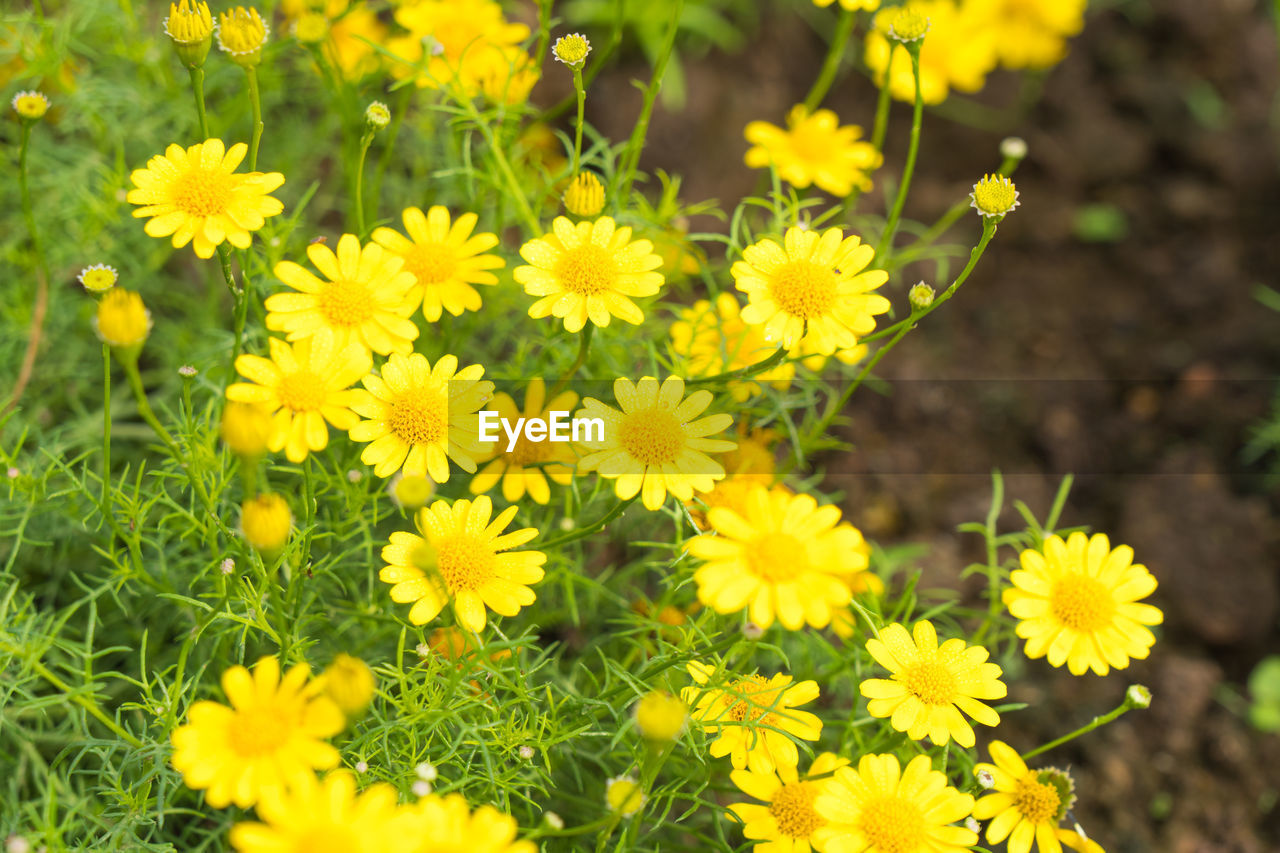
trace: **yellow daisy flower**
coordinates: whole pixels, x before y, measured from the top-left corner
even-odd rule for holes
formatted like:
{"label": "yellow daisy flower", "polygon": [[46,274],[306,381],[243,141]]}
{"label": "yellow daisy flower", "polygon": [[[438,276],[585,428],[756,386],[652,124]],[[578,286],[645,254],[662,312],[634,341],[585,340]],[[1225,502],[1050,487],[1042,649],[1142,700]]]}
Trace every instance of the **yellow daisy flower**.
{"label": "yellow daisy flower", "polygon": [[341,349],[332,346],[332,338],[306,339],[291,345],[276,338],[269,338],[270,359],[244,353],[236,359],[235,369],[250,382],[232,384],[226,391],[227,398],[234,402],[260,404],[272,415],[268,447],[273,453],[283,449],[290,462],[301,462],[309,452],[323,450],[328,444],[328,423],[341,430],[350,430],[360,420],[350,407],[358,398],[359,391],[349,387],[372,368],[369,352],[354,342]]}
{"label": "yellow daisy flower", "polygon": [[402,269],[403,260],[372,243],[361,247],[355,234],[344,234],[339,240],[336,253],[320,242],[307,246],[307,257],[327,280],[323,280],[293,261],[280,261],[273,270],[277,278],[297,292],[273,294],[265,299],[267,329],[283,332],[291,342],[322,334],[333,335],[337,349],[354,341],[374,352],[384,355],[410,352],[419,333],[418,327],[408,319],[417,305],[413,276]]}
{"label": "yellow daisy flower", "polygon": [[445,310],[455,317],[466,311],[478,311],[482,306],[481,295],[472,285],[496,285],[499,279],[489,270],[504,268],[506,262],[497,255],[483,253],[499,244],[498,236],[490,232],[472,233],[478,219],[475,213],[464,213],[451,224],[448,208],[433,205],[425,216],[417,206],[404,209],[402,217],[407,237],[387,227],[376,228],[370,237],[373,241],[403,259],[405,269],[413,276],[415,283],[414,296],[421,301],[424,316],[430,322],[438,321]]}
{"label": "yellow daisy flower", "polygon": [[718,457],[726,472],[723,479],[716,481],[712,489],[685,503],[699,530],[708,532],[711,528],[706,516],[707,510],[716,507],[726,507],[742,515],[746,510],[747,497],[759,486],[773,488],[776,480],[776,461],[773,447],[782,438],[772,430],[764,429],[747,430],[740,423],[735,438],[738,447]]}
{"label": "yellow daisy flower", "polygon": [[744,513],[727,507],[714,507],[707,511],[707,520],[717,535],[700,535],[689,542],[689,553],[707,562],[694,573],[699,600],[724,615],[749,608],[751,622],[765,629],[776,619],[792,631],[807,625],[822,629],[829,624],[833,611],[847,605],[853,596],[851,577],[867,570],[870,548],[858,530],[842,520],[839,506],[819,506],[812,496],[794,494],[782,488],[769,489],[757,483],[746,498]]}
{"label": "yellow daisy flower", "polygon": [[357,795],[355,778],[350,771],[336,770],[320,781],[308,772],[291,787],[265,790],[255,810],[260,822],[239,822],[230,831],[230,844],[239,853],[284,853],[289,850],[319,853],[416,853],[421,841],[410,832],[409,810],[398,807],[396,789],[385,783],[376,783]]}
{"label": "yellow daisy flower", "polygon": [[752,168],[774,167],[781,179],[798,188],[807,188],[812,184],[837,197],[846,197],[856,189],[865,192],[873,188],[869,175],[883,163],[883,157],[870,142],[859,141],[863,129],[855,125],[840,126],[836,113],[823,108],[811,114],[803,104],[792,107],[787,117],[787,130],[763,121],[751,121],[745,128],[745,138],[752,146],[745,156],[745,164]]}
{"label": "yellow daisy flower", "polygon": [[816,798],[832,784],[832,773],[850,762],[829,752],[823,752],[814,759],[804,779],[795,767],[785,765],[765,774],[742,769],[731,771],[730,778],[741,791],[767,804],[735,803],[728,808],[743,824],[745,838],[767,842],[754,846],[761,853],[808,853],[811,849],[824,853],[830,841],[844,833],[845,828],[830,822],[818,813],[815,807]]}
{"label": "yellow daisy flower", "polygon": [[341,759],[337,750],[322,740],[341,732],[346,720],[338,706],[320,693],[321,684],[309,680],[310,670],[306,664],[296,664],[281,678],[278,660],[274,655],[260,658],[252,674],[244,666],[233,666],[222,674],[221,685],[232,707],[205,700],[194,702],[188,713],[188,723],[177,728],[172,735],[174,768],[182,774],[188,787],[204,791],[208,805],[222,809],[232,803],[244,809],[254,805],[266,793],[313,779],[313,770],[334,768]]}
{"label": "yellow daisy flower", "polygon": [[363,377],[364,391],[357,390],[351,408],[366,419],[349,427],[351,440],[371,443],[361,454],[361,461],[375,466],[374,474],[385,478],[401,470],[407,475],[428,476],[437,483],[448,482],[450,459],[469,474],[476,471],[476,460],[487,448],[478,442],[478,410],[493,396],[493,382],[481,379],[485,368],[475,364],[458,371],[458,358],[446,354],[433,365],[420,352],[407,355],[393,354],[377,373]]}
{"label": "yellow daisy flower", "polygon": [[1054,767],[1031,771],[1016,751],[1001,741],[993,741],[988,749],[995,764],[979,763],[972,768],[975,775],[981,772],[989,773],[993,781],[992,792],[978,799],[973,809],[973,816],[980,820],[990,820],[986,833],[987,841],[996,846],[1008,839],[1007,853],[1030,853],[1034,845],[1042,853],[1062,853],[1062,835],[1077,833],[1059,829],[1059,824],[1074,804],[1074,786],[1069,774]]}
{"label": "yellow daisy flower", "polygon": [[457,87],[459,96],[473,97],[479,93],[481,75],[485,69],[481,55],[487,47],[516,47],[529,36],[530,30],[525,24],[507,22],[500,4],[491,0],[422,0],[411,4],[401,4],[395,11],[395,21],[410,33],[386,40],[386,48],[393,56],[390,67],[394,76],[401,79],[412,77],[418,87],[442,88]]}
{"label": "yellow daisy flower", "polygon": [[[952,88],[965,92],[976,92],[984,86],[987,73],[994,69],[996,63],[995,30],[985,18],[974,11],[975,4],[970,0],[961,5],[954,0],[913,0],[911,8],[929,21],[929,26],[920,48],[921,97],[924,103],[935,104],[944,101]],[[878,86],[885,84],[886,73],[891,94],[895,99],[913,103],[915,98],[915,80],[908,52],[887,36],[888,29],[902,7],[888,7],[877,14],[866,38],[864,58]]]}
{"label": "yellow daisy flower", "polygon": [[603,421],[602,438],[579,442],[587,453],[579,461],[580,471],[596,471],[606,479],[616,479],[615,494],[624,501],[640,494],[645,508],[656,511],[665,502],[668,492],[684,502],[690,500],[695,489],[705,493],[724,475],[724,468],[705,453],[733,450],[734,442],[708,438],[733,424],[730,414],[709,415],[695,420],[711,403],[714,396],[707,390],[696,391],[684,398],[684,380],[671,375],[659,385],[657,378],[643,377],[637,384],[619,377],[612,386],[621,411],[588,397],[576,417]]}
{"label": "yellow daisy flower", "polygon": [[664,281],[663,274],[654,271],[662,264],[649,239],[631,241],[632,229],[628,226],[618,228],[613,218],[606,216],[575,224],[565,216],[554,219],[551,233],[526,242],[519,252],[528,264],[514,269],[514,278],[532,296],[540,297],[529,310],[529,316],[536,319],[551,316],[562,318],[569,332],[579,332],[588,320],[600,327],[608,326],[612,316],[633,324],[642,323],[645,314],[630,298],[652,296],[658,292]]}
{"label": "yellow daisy flower", "polygon": [[[684,358],[689,377],[704,377],[747,368],[769,358],[778,350],[778,342],[769,342],[760,326],[746,323],[741,319],[741,306],[733,294],[721,292],[716,298],[714,305],[708,300],[700,300],[680,311],[680,319],[672,324],[669,331],[672,352]],[[760,382],[767,382],[779,390],[786,390],[795,374],[795,364],[784,362],[755,375],[751,380],[732,380],[727,386],[735,401],[744,402],[760,392]]]}
{"label": "yellow daisy flower", "polygon": [[[714,757],[730,756],[734,768],[766,774],[779,767],[798,766],[799,754],[792,737],[815,742],[821,734],[822,722],[815,714],[795,709],[812,701],[820,695],[817,683],[811,680],[794,683],[789,675],[778,674],[768,677],[757,674],[742,678],[727,676],[717,677],[717,668],[698,662],[691,662],[686,666],[697,685],[684,688],[681,696],[691,708],[690,718],[710,736],[716,736],[710,745],[710,754]],[[709,686],[722,683],[723,687]]]}
{"label": "yellow daisy flower", "polygon": [[377,686],[377,678],[366,662],[357,657],[344,653],[339,653],[322,673],[320,677],[324,687],[325,694],[337,704],[344,714],[351,718],[357,717],[368,708],[376,694]]}
{"label": "yellow daisy flower", "polygon": [[[549,479],[559,485],[566,485],[572,480],[576,459],[566,443],[547,441],[531,442],[522,430],[515,446],[509,453],[506,449],[507,440],[504,435],[493,447],[493,457],[472,480],[469,491],[474,494],[486,493],[501,481],[503,498],[510,502],[517,501],[527,493],[538,504],[547,504],[550,497]],[[570,391],[561,392],[547,403],[545,381],[537,376],[529,383],[523,410],[518,409],[512,397],[504,392],[496,395],[486,409],[496,412],[502,420],[515,424],[520,418],[550,420],[550,412],[569,412],[578,400],[578,395]]]}
{"label": "yellow daisy flower", "polygon": [[1073,675],[1081,675],[1090,669],[1098,675],[1106,675],[1111,667],[1125,669],[1131,659],[1145,659],[1156,638],[1147,626],[1160,624],[1164,619],[1161,610],[1139,601],[1156,590],[1157,580],[1143,565],[1133,564],[1133,549],[1123,545],[1112,549],[1106,535],[1075,532],[1065,541],[1053,534],[1043,542],[1043,552],[1027,549],[1020,554],[1021,569],[1011,573],[1012,587],[1003,591],[1003,600],[1010,613],[1018,620],[1017,635],[1027,640],[1024,651],[1029,658],[1047,657],[1051,666],[1060,667],[1065,662]]}
{"label": "yellow daisy flower", "polygon": [[441,795],[432,794],[420,799],[406,809],[410,816],[408,833],[418,842],[414,853],[454,853],[459,850],[468,853],[537,853],[538,847],[534,842],[523,840],[517,841],[518,825],[513,818],[488,805],[481,806],[472,811],[463,797],[458,794]]}
{"label": "yellow daisy flower", "polygon": [[[873,11],[879,8],[880,0],[839,0],[839,3],[842,8],[850,11],[863,10]],[[815,5],[823,8],[831,6],[834,0],[813,0]]]}
{"label": "yellow daisy flower", "polygon": [[891,309],[887,298],[871,292],[889,280],[884,270],[867,270],[875,251],[854,234],[846,238],[839,227],[821,233],[791,226],[784,235],[784,246],[766,238],[743,250],[743,258],[730,268],[738,289],[748,294],[749,304],[742,311],[742,319],[749,324],[762,324],[765,339],[779,342],[790,350],[806,340],[817,354],[827,355],[856,346],[858,337],[871,333],[876,326],[875,316]]}
{"label": "yellow daisy flower", "polygon": [[967,0],[975,16],[985,19],[986,25],[995,31],[994,48],[1002,66],[1013,69],[1045,69],[1061,61],[1067,54],[1067,39],[1080,33],[1083,28],[1087,0]]}
{"label": "yellow daisy flower", "polygon": [[892,727],[919,741],[927,736],[937,745],[943,745],[953,738],[961,746],[968,748],[975,745],[974,731],[962,715],[961,710],[983,725],[996,726],[1000,717],[991,707],[980,701],[1004,698],[1008,690],[1000,678],[1003,672],[998,665],[987,661],[989,652],[981,646],[967,646],[962,639],[950,639],[940,645],[933,625],[925,619],[914,625],[914,638],[903,625],[896,623],[881,629],[878,637],[867,640],[866,648],[875,660],[891,672],[892,679],[866,679],[860,685],[860,693],[869,699],[868,710],[872,717],[890,718]]}
{"label": "yellow daisy flower", "polygon": [[536,538],[538,531],[529,527],[502,534],[517,512],[517,507],[509,507],[490,522],[493,502],[485,495],[473,501],[461,499],[451,504],[443,499],[420,511],[415,520],[421,536],[405,532],[394,532],[380,554],[387,564],[378,575],[382,581],[393,585],[389,594],[396,603],[415,602],[407,617],[414,625],[422,625],[435,618],[451,598],[459,625],[467,631],[478,632],[486,626],[486,607],[501,615],[512,616],[537,598],[527,585],[543,579],[546,555],[538,551],[510,551]]}
{"label": "yellow daisy flower", "polygon": [[191,243],[198,258],[209,258],[224,240],[237,248],[249,248],[251,241],[250,232],[260,229],[266,218],[283,212],[283,204],[268,194],[284,184],[284,176],[278,172],[238,174],[234,171],[248,152],[247,144],[237,143],[225,150],[221,139],[210,139],[184,149],[176,144],[169,145],[164,154],[152,157],[145,168],[132,171],[131,178],[134,188],[127,195],[127,202],[142,206],[132,212],[135,218],[151,217],[144,227],[149,236],[160,238],[172,235],[172,244],[176,249]]}
{"label": "yellow daisy flower", "polygon": [[863,755],[856,769],[848,767],[837,769],[831,782],[814,802],[818,814],[830,822],[847,825],[847,831],[829,841],[824,853],[963,853],[979,841],[976,833],[964,827],[949,825],[968,816],[973,808],[973,797],[949,786],[943,773],[932,769],[930,756],[918,755],[903,768],[894,755]]}

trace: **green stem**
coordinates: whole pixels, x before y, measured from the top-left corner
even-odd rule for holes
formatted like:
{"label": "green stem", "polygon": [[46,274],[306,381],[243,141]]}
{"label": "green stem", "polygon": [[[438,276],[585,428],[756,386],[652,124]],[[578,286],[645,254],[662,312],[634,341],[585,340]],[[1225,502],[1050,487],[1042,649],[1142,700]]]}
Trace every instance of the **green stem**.
{"label": "green stem", "polygon": [[1121,705],[1106,714],[1095,717],[1086,725],[1074,731],[1025,753],[1021,757],[1025,760],[1037,756],[1094,730],[1113,721],[1137,706],[1133,705],[1126,694],[1126,699]]}
{"label": "green stem", "polygon": [[624,178],[620,185],[619,198],[624,205],[630,195],[641,152],[644,146],[654,105],[671,56],[679,27],[685,0],[676,0],[669,29],[662,49],[645,93],[643,106],[641,112],[623,155],[627,165],[623,172]]}
{"label": "green stem", "polygon": [[853,29],[856,17],[852,10],[842,8],[837,26],[818,77],[815,81],[804,102],[807,111],[813,112],[827,95],[838,73],[848,41]]}
{"label": "green stem", "polygon": [[889,217],[876,250],[876,259],[882,267],[885,262],[885,253],[891,246],[909,190],[915,166],[918,151],[923,109],[919,59],[920,45],[918,41],[906,46],[911,59],[915,88],[912,125],[907,156],[896,198]]}
{"label": "green stem", "polygon": [[382,182],[390,161],[402,122],[408,110],[412,94],[418,88],[410,82],[401,89],[398,101],[393,113],[392,122],[389,128],[378,163],[371,189],[373,198],[380,199]]}
{"label": "green stem", "polygon": [[863,344],[892,334],[892,339],[875,353],[833,405],[828,405],[824,415],[809,433],[801,446],[807,446],[823,434],[853,394],[883,357],[922,319],[952,297],[972,272],[996,231],[996,223],[993,217],[984,217],[984,231],[978,245],[972,250],[969,262],[953,283],[926,308],[914,312],[907,318],[880,332],[862,339]]}
{"label": "green stem", "polygon": [[578,352],[575,360],[557,382],[546,400],[554,399],[586,361],[595,324],[588,323],[581,332],[579,339],[580,343]]}
{"label": "green stem", "polygon": [[201,67],[188,67],[195,100],[202,142],[210,137],[206,112],[203,85],[204,73]]}
{"label": "green stem", "polygon": [[709,376],[690,379],[686,381],[686,385],[695,385],[727,382],[754,376],[769,370],[783,361],[787,354],[786,348],[778,347],[771,355],[761,361],[746,367]]}
{"label": "green stem", "polygon": [[312,468],[312,457],[309,453],[303,463],[304,495],[304,520],[303,539],[299,563],[299,570],[304,572],[308,569],[315,516],[315,507]]}
{"label": "green stem", "polygon": [[31,662],[32,670],[68,697],[72,701],[79,705],[118,737],[136,749],[143,749],[145,744],[105,714],[93,699],[86,697],[62,680],[39,660]]}
{"label": "green stem", "polygon": [[586,93],[582,76],[582,63],[573,67],[573,79],[577,101],[577,115],[572,174],[576,176],[580,170],[582,141],[583,133],[585,99]]}
{"label": "green stem", "polygon": [[586,537],[600,530],[620,515],[637,497],[633,497],[619,501],[605,516],[588,526],[574,531],[563,536],[539,543],[538,548],[543,549],[557,547]]}
{"label": "green stem", "polygon": [[354,180],[355,212],[356,234],[363,239],[365,230],[365,224],[363,194],[363,176],[367,154],[374,135],[372,129],[365,132],[360,141],[360,152],[358,157]]}
{"label": "green stem", "polygon": [[19,155],[19,184],[21,205],[24,219],[28,229],[36,262],[36,291],[33,305],[29,337],[17,378],[6,409],[12,409],[19,401],[33,373],[48,307],[49,289],[49,272],[34,214],[28,181],[28,157],[33,120],[23,119]]}
{"label": "green stem", "polygon": [[872,136],[870,141],[877,152],[883,152],[883,145],[887,131],[888,117],[891,100],[888,73],[886,69],[886,74],[879,91]]}
{"label": "green stem", "polygon": [[250,171],[257,171],[257,161],[260,141],[264,127],[262,119],[261,106],[258,82],[255,67],[249,65],[246,69],[253,124],[249,160]]}
{"label": "green stem", "polygon": [[523,187],[513,170],[503,148],[499,143],[493,130],[480,114],[471,98],[460,92],[455,92],[455,99],[467,112],[469,117],[479,128],[500,171],[508,186],[509,194],[515,199],[519,213],[531,236],[541,234],[541,228],[525,194]]}
{"label": "green stem", "polygon": [[542,68],[550,41],[550,19],[553,0],[538,0],[538,18],[539,26],[538,39],[534,55],[534,68]]}
{"label": "green stem", "polygon": [[972,645],[979,645],[998,618],[1002,602],[999,595],[1000,577],[999,565],[997,561],[997,523],[1003,505],[1004,493],[1003,480],[998,471],[993,474],[993,496],[985,522],[984,535],[987,559],[988,589],[988,610],[983,622],[973,636]]}
{"label": "green stem", "polygon": [[104,368],[103,377],[104,399],[103,430],[102,498],[103,509],[107,511],[109,494],[111,457],[111,366],[110,347],[104,343],[102,349]]}

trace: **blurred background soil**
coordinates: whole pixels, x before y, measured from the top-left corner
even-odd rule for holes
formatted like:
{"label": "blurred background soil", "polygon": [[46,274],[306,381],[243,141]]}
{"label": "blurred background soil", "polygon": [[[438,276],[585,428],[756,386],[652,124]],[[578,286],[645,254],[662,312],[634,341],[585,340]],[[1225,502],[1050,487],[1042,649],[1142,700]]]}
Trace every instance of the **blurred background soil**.
{"label": "blurred background soil", "polygon": [[[1131,681],[1151,686],[1155,704],[1047,757],[1077,769],[1080,797],[1075,814],[1110,853],[1137,851],[1273,853],[1280,850],[1280,738],[1251,729],[1233,700],[1260,657],[1279,651],[1280,490],[1241,455],[1251,428],[1266,414],[1280,375],[1280,318],[1252,296],[1259,283],[1276,287],[1280,261],[1280,191],[1276,155],[1276,31],[1260,4],[1243,0],[1151,0],[1095,11],[1068,58],[1047,76],[1040,101],[1004,127],[973,128],[927,113],[919,169],[906,215],[930,223],[998,163],[997,144],[1006,133],[1025,137],[1032,153],[1016,174],[1023,205],[1005,221],[977,271],[953,302],[926,320],[878,370],[895,383],[887,394],[860,390],[843,431],[855,450],[826,457],[827,486],[844,489],[847,514],[880,542],[929,542],[925,581],[950,587],[966,563],[983,560],[980,538],[954,529],[986,514],[992,468],[1005,472],[1007,496],[1021,499],[1043,518],[1062,474],[1077,474],[1064,524],[1086,524],[1132,546],[1161,582],[1153,600],[1167,615],[1153,658],[1107,678],[1078,677],[1031,662],[1012,699],[1042,703],[1058,712],[1007,716],[1000,735],[1026,749],[1116,706]],[[741,165],[744,124],[760,117],[780,124],[789,106],[803,99],[825,51],[824,41],[797,17],[765,13],[746,53],[687,58],[688,104],[678,113],[658,108],[643,164],[685,176],[683,199],[733,201],[756,190],[759,175]],[[648,76],[642,60],[635,55],[592,87],[588,117],[614,139],[629,134],[640,100],[631,80]],[[844,77],[826,102],[847,123],[871,124],[875,92],[855,70]],[[1020,79],[1000,72],[977,99],[996,109],[1018,102]],[[1090,241],[1080,236],[1081,207],[1102,204],[1124,216]],[[889,165],[900,170],[910,111],[899,104],[889,134]],[[963,219],[956,242],[977,240],[977,216]],[[903,277],[908,283],[935,273],[924,265]],[[1010,510],[1001,518],[1006,530],[1021,524]],[[861,209],[884,210],[878,192]]]}

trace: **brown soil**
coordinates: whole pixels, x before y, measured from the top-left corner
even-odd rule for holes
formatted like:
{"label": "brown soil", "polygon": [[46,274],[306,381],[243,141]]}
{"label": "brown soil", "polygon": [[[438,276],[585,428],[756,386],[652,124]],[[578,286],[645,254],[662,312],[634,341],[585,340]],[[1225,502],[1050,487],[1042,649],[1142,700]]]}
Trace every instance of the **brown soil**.
{"label": "brown soil", "polygon": [[[1276,37],[1270,20],[1249,0],[1125,2],[1093,15],[1069,58],[1049,75],[1039,104],[1007,129],[1027,139],[1032,154],[1016,176],[1023,204],[1005,223],[977,273],[953,302],[926,320],[880,368],[894,383],[889,396],[859,391],[845,433],[857,450],[825,459],[828,486],[846,490],[848,513],[882,541],[928,541],[935,545],[926,568],[944,582],[981,554],[977,537],[955,534],[955,525],[984,515],[993,467],[1006,472],[1007,492],[1043,516],[1062,473],[1078,474],[1064,523],[1090,525],[1133,547],[1162,583],[1153,600],[1167,615],[1153,658],[1106,679],[1078,678],[1033,662],[1017,698],[1040,703],[1036,714],[1012,715],[1001,735],[1030,744],[1068,730],[1113,707],[1131,681],[1150,685],[1156,704],[1050,756],[1077,769],[1081,786],[1076,815],[1110,851],[1260,852],[1280,850],[1280,739],[1253,731],[1221,696],[1239,688],[1259,658],[1278,649],[1279,494],[1240,455],[1250,427],[1266,413],[1280,370],[1280,317],[1258,305],[1250,292],[1280,271],[1276,106]],[[684,198],[734,200],[753,191],[757,176],[741,166],[741,128],[752,118],[779,121],[811,82],[824,47],[795,18],[766,19],[752,51],[688,62],[689,104],[678,115],[657,111],[644,163],[686,176]],[[909,216],[929,223],[998,160],[999,132],[969,128],[929,115]],[[606,76],[592,89],[593,120],[615,139],[628,133],[638,105],[630,80],[644,72],[638,64]],[[1085,243],[1072,236],[1075,210],[1101,201],[1118,207],[1128,218],[1128,237],[1111,244]],[[854,73],[826,102],[845,120],[869,124],[875,101],[871,85]],[[997,74],[980,99],[997,107],[1015,101],[1018,80]],[[902,108],[890,130],[891,162],[905,144]],[[906,280],[935,274],[923,266]]]}

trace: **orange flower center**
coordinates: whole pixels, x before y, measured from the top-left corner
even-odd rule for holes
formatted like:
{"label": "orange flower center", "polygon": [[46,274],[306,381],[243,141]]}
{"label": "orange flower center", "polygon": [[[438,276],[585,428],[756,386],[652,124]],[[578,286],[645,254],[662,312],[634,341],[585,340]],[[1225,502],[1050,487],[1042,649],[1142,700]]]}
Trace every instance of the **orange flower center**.
{"label": "orange flower center", "polygon": [[544,462],[550,459],[552,455],[552,447],[549,441],[532,442],[528,440],[522,431],[513,450],[508,454],[512,465],[521,467],[535,463]]}
{"label": "orange flower center", "polygon": [[834,144],[833,134],[820,128],[815,120],[806,120],[792,129],[790,136],[791,147],[797,157],[811,163],[827,163],[833,159],[833,152],[838,150]]}
{"label": "orange flower center", "polygon": [[1061,797],[1057,788],[1050,784],[1041,782],[1033,775],[1019,781],[1014,796],[1014,805],[1024,818],[1032,823],[1047,823],[1056,824],[1061,806]]}
{"label": "orange flower center", "polygon": [[783,533],[770,532],[753,541],[747,550],[747,559],[752,571],[761,578],[770,583],[779,583],[795,580],[808,565],[804,557],[804,544],[793,536]]}
{"label": "orange flower center", "polygon": [[224,213],[231,199],[233,184],[232,176],[220,169],[193,168],[177,179],[171,187],[171,203],[181,211],[193,217],[205,217]]}
{"label": "orange flower center", "polygon": [[904,669],[899,677],[909,692],[928,705],[946,705],[953,701],[957,691],[957,685],[954,675],[943,665],[934,661],[919,661]]}
{"label": "orange flower center", "polygon": [[617,266],[609,252],[598,246],[587,244],[565,252],[557,263],[553,272],[555,276],[566,291],[583,296],[594,296],[612,290],[619,273]]}
{"label": "orange flower center", "polygon": [[1080,574],[1070,574],[1063,577],[1054,584],[1049,599],[1052,613],[1061,624],[1078,632],[1087,633],[1099,630],[1111,622],[1115,609],[1115,602],[1106,587],[1097,579]]}
{"label": "orange flower center", "polygon": [[453,249],[442,243],[417,244],[404,255],[405,268],[412,273],[420,284],[427,285],[440,284],[449,280],[454,274],[458,262]]}
{"label": "orange flower center", "polygon": [[926,837],[923,817],[919,809],[913,802],[898,796],[884,796],[865,803],[860,813],[857,826],[876,853],[914,853],[922,847]]}
{"label": "orange flower center", "polygon": [[391,430],[408,445],[429,445],[443,442],[447,436],[447,418],[448,406],[447,399],[442,389],[418,388],[405,393],[393,403],[388,421]]}
{"label": "orange flower center", "polygon": [[365,839],[343,825],[328,824],[321,826],[314,826],[293,840],[292,849],[312,853],[348,853],[349,851],[361,849]]}
{"label": "orange flower center", "polygon": [[316,298],[319,309],[330,325],[349,328],[360,326],[371,318],[374,312],[374,306],[368,286],[360,282],[341,279],[326,284],[317,294]]}
{"label": "orange flower center", "polygon": [[817,792],[817,786],[810,782],[801,781],[784,785],[775,793],[769,808],[769,812],[777,822],[779,833],[792,838],[806,839],[827,822],[815,811],[814,802]]}
{"label": "orange flower center", "polygon": [[783,311],[795,317],[809,319],[827,315],[835,301],[837,290],[836,276],[832,269],[806,260],[790,261],[776,270],[770,281],[769,289],[770,295]]}
{"label": "orange flower center", "polygon": [[769,689],[767,679],[758,674],[736,681],[726,692],[726,698],[730,703],[723,718],[737,722],[759,721],[766,716],[771,706],[782,707],[782,703],[776,701],[781,690],[777,688]]}
{"label": "orange flower center", "polygon": [[460,591],[477,590],[494,578],[495,555],[491,547],[474,536],[458,534],[436,543],[438,571],[451,592],[455,594]]}
{"label": "orange flower center", "polygon": [[656,406],[650,409],[627,413],[618,425],[618,443],[628,454],[645,466],[659,466],[673,463],[687,442],[680,422],[671,411]]}
{"label": "orange flower center", "polygon": [[277,707],[259,707],[237,712],[228,733],[230,747],[239,755],[246,758],[254,758],[274,753],[284,744],[297,722]]}
{"label": "orange flower center", "polygon": [[318,410],[324,405],[327,397],[327,391],[324,381],[316,374],[308,370],[301,370],[294,373],[285,375],[277,387],[277,394],[283,406],[296,412]]}

